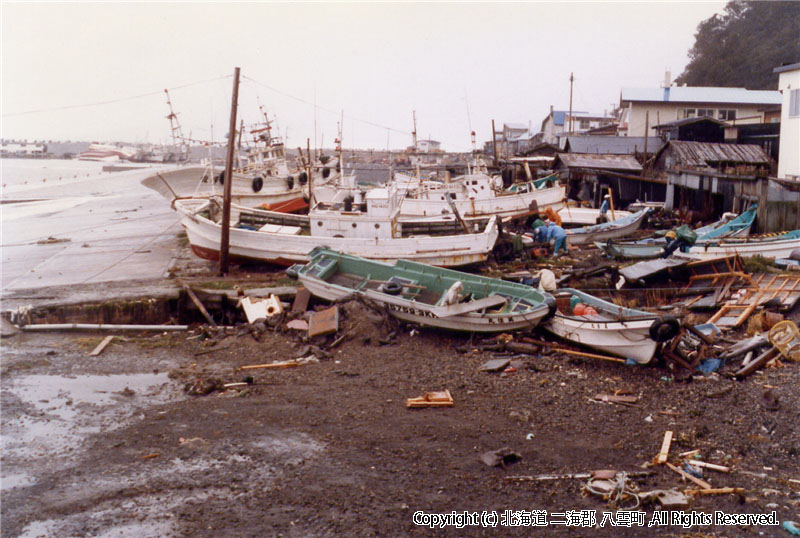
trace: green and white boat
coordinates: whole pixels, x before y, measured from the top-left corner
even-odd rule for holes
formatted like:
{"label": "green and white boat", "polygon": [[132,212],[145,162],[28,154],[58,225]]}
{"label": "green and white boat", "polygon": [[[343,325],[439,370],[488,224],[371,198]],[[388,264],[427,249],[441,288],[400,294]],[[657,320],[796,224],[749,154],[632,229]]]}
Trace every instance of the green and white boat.
{"label": "green and white boat", "polygon": [[295,276],[313,295],[332,301],[351,296],[360,296],[386,306],[392,315],[403,320],[439,328],[476,332],[499,332],[531,328],[555,312],[555,300],[551,295],[526,285],[465,273],[401,259],[391,263],[369,260],[318,246],[308,254],[310,261],[304,265],[296,264],[286,271],[291,276]]}

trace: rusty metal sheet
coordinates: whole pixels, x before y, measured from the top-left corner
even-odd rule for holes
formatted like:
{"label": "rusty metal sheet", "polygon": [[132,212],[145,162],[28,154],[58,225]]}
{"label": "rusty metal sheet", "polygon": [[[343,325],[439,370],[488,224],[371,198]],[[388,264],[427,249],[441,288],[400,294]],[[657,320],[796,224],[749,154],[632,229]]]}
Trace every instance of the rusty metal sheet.
{"label": "rusty metal sheet", "polygon": [[332,307],[312,314],[309,320],[309,325],[308,334],[311,337],[338,332],[339,313],[337,305]]}
{"label": "rusty metal sheet", "polygon": [[300,312],[305,312],[307,309],[311,295],[308,289],[304,287],[299,287],[297,291],[291,310],[291,312],[295,313]]}

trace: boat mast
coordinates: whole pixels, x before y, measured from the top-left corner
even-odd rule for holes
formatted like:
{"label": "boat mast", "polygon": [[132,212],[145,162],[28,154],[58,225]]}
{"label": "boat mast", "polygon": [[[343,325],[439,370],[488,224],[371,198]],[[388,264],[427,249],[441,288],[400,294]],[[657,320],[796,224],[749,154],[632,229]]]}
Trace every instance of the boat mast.
{"label": "boat mast", "polygon": [[413,139],[413,143],[412,150],[415,157],[416,173],[418,181],[421,185],[421,176],[419,160],[419,156],[418,149],[416,117],[415,110],[412,110],[413,128],[412,135]]}
{"label": "boat mast", "polygon": [[181,127],[176,114],[173,109],[169,94],[168,89],[163,90],[165,91],[167,102],[170,112],[167,118],[170,122],[171,132],[173,143],[173,150],[177,153],[179,149],[178,139],[182,145],[185,141]]}

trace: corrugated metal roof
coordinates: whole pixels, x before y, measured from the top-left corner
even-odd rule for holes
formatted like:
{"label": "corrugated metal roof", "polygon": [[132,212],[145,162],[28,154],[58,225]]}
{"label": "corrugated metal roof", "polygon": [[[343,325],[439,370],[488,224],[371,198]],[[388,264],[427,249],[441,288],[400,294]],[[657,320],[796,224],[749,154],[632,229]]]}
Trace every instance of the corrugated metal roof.
{"label": "corrugated metal roof", "polygon": [[[580,136],[569,136],[566,140],[565,149],[570,152],[575,153],[598,154],[633,155],[635,151],[643,152],[644,148],[644,137],[631,137],[591,135],[584,135]],[[664,143],[659,137],[649,137],[647,143],[648,153],[655,153],[661,148]]]}
{"label": "corrugated metal roof", "polygon": [[703,167],[723,162],[754,164],[769,164],[770,160],[759,145],[743,144],[732,144],[683,141],[670,141],[668,147],[673,150],[678,165]]}
{"label": "corrugated metal roof", "polygon": [[793,63],[795,64],[786,65],[774,68],[772,73],[779,73],[796,70],[800,69],[800,63]]}
{"label": "corrugated metal roof", "polygon": [[573,168],[583,168],[634,171],[641,171],[642,167],[634,157],[630,155],[598,155],[592,154],[562,153],[556,157],[568,167]]}
{"label": "corrugated metal roof", "polygon": [[780,92],[776,90],[748,90],[744,88],[704,87],[688,87],[677,86],[668,88],[623,88],[621,94],[621,101],[669,102],[682,103],[719,103],[764,105],[781,104],[782,100]]}

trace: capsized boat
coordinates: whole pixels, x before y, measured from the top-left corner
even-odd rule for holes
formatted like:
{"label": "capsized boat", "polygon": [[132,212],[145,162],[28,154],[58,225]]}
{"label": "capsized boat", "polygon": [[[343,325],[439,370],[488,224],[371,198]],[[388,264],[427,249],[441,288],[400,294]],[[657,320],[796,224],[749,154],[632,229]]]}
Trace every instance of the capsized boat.
{"label": "capsized boat", "polygon": [[[485,261],[493,248],[498,236],[497,218],[465,219],[463,223],[443,219],[420,222],[398,222],[399,202],[394,188],[376,188],[367,192],[364,203],[317,203],[307,215],[295,215],[231,205],[231,222],[229,238],[229,256],[233,259],[261,261],[285,265],[307,260],[307,253],[318,246],[325,245],[342,252],[376,260],[409,259],[440,266],[461,266]],[[202,199],[192,198],[175,200],[174,205],[179,213],[193,251],[200,257],[213,260],[218,259],[221,234],[221,202],[217,197]]]}
{"label": "capsized boat", "polygon": [[308,254],[309,262],[304,265],[293,265],[286,273],[296,277],[313,295],[332,301],[353,295],[363,297],[385,306],[393,316],[408,321],[441,328],[477,332],[496,332],[532,328],[555,310],[555,301],[551,295],[526,285],[445,269],[401,259],[390,264],[349,255],[320,246]]}
{"label": "capsized boat", "polygon": [[[554,292],[557,308],[554,316],[543,323],[542,328],[568,341],[624,358],[629,358],[641,364],[645,364],[651,361],[659,343],[674,338],[681,326],[676,318],[664,317],[649,312],[627,308],[608,302],[576,289],[563,288]],[[588,315],[577,315],[582,312],[577,307],[578,303],[592,307],[593,311]]]}

